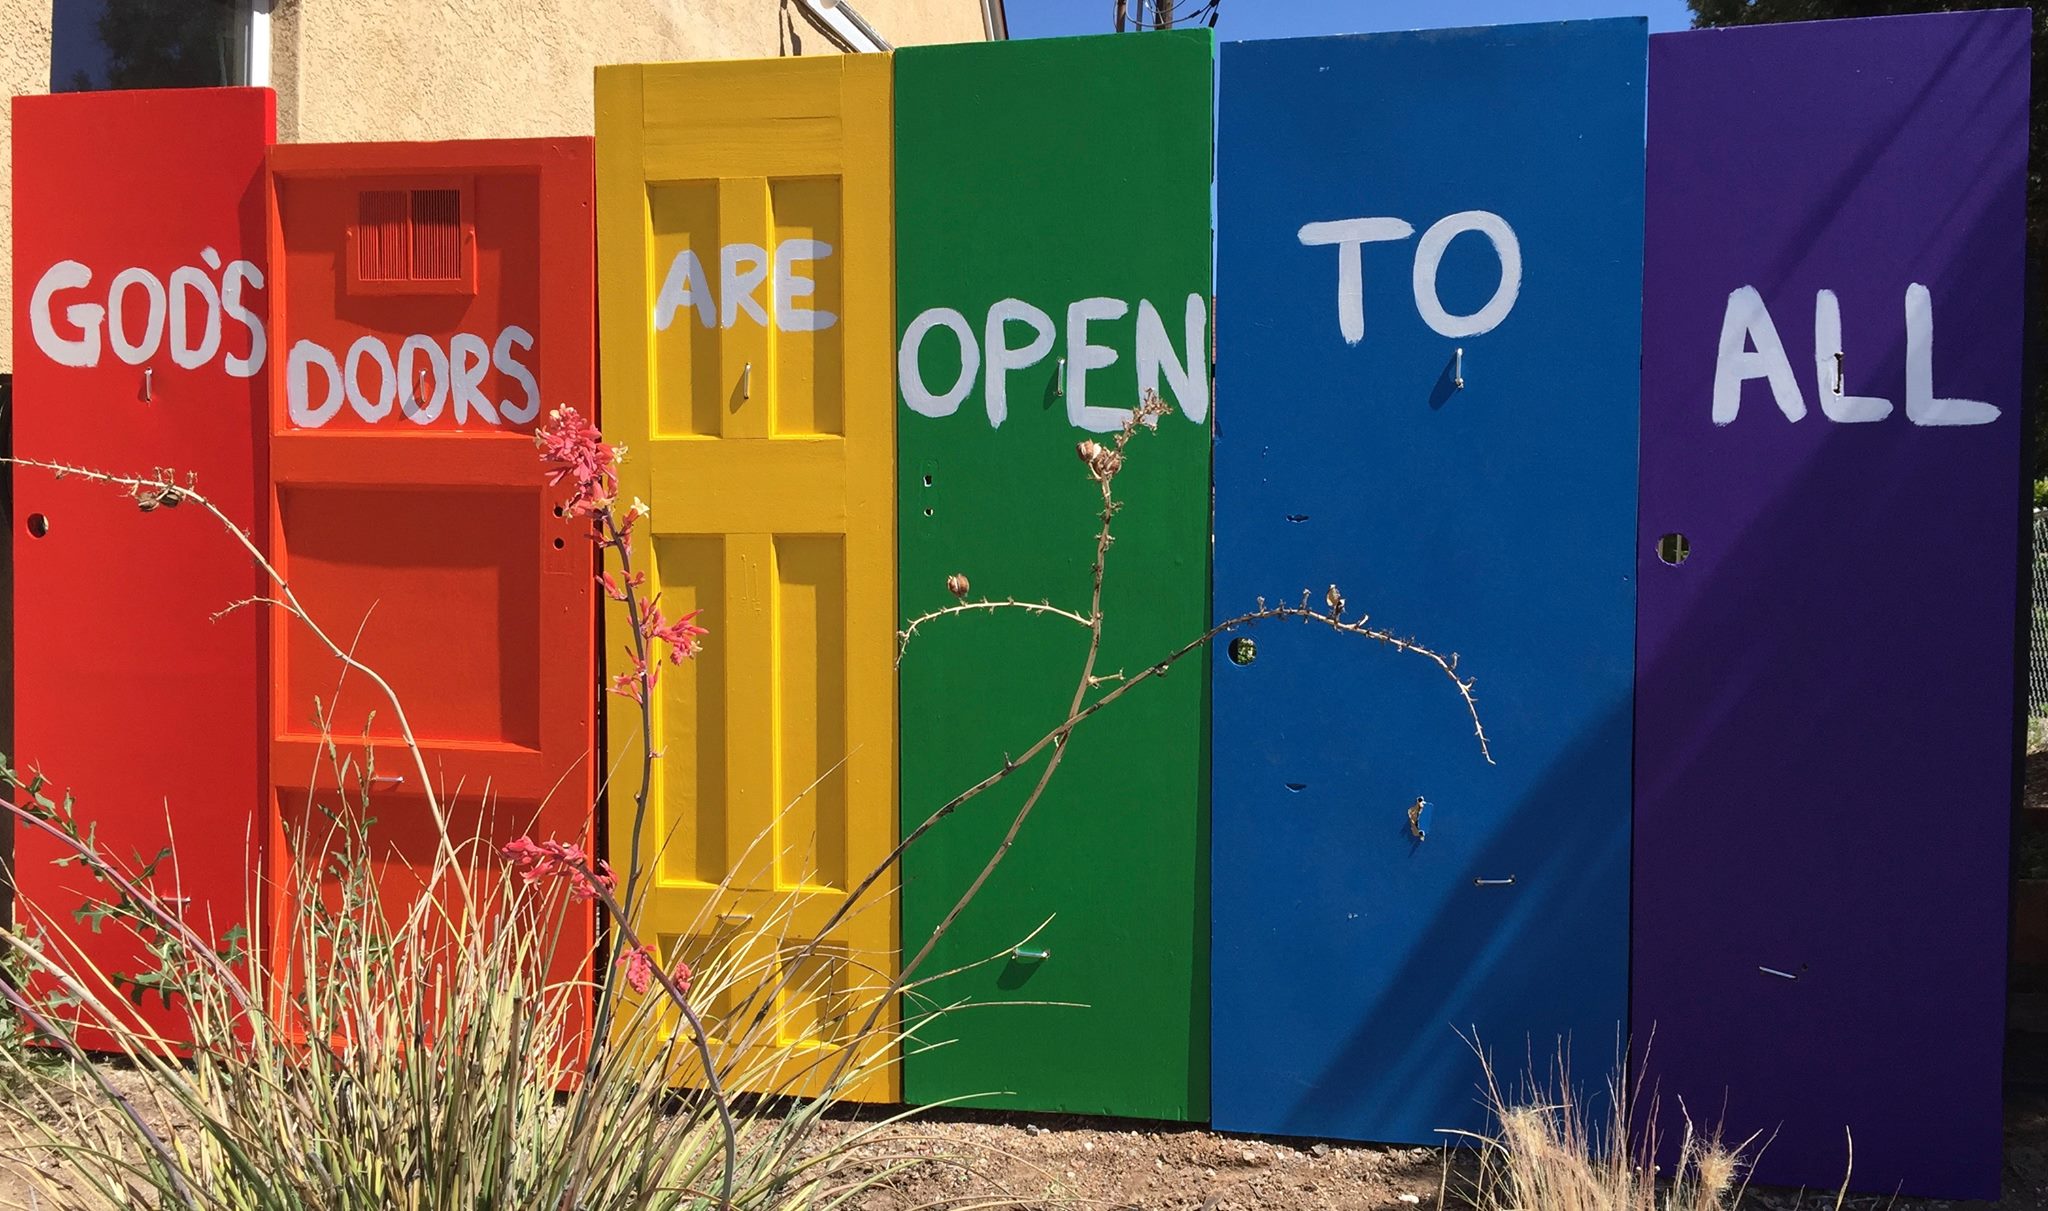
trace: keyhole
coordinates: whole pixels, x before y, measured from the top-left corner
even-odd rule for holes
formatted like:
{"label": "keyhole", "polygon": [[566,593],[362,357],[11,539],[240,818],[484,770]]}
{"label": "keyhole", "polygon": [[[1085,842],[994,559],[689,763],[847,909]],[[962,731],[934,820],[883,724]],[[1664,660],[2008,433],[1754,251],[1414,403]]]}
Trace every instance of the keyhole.
{"label": "keyhole", "polygon": [[565,539],[558,537],[553,540],[553,547],[558,550],[565,548]]}
{"label": "keyhole", "polygon": [[1660,560],[1670,566],[1677,566],[1686,561],[1690,553],[1690,542],[1684,534],[1675,532],[1665,534],[1658,540],[1657,551]]}
{"label": "keyhole", "polygon": [[46,515],[39,513],[31,513],[26,520],[27,531],[34,537],[39,538],[46,536],[51,526]]}
{"label": "keyhole", "polygon": [[1247,666],[1256,660],[1256,648],[1255,641],[1248,637],[1239,637],[1231,640],[1228,646],[1228,655],[1232,662],[1240,666]]}

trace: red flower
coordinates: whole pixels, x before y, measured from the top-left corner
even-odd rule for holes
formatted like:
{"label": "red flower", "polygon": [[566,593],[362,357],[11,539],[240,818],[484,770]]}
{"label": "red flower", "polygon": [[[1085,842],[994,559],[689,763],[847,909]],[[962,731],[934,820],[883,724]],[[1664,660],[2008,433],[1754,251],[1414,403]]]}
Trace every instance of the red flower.
{"label": "red flower", "polygon": [[611,507],[619,491],[616,468],[620,451],[603,442],[601,432],[570,406],[550,411],[547,424],[535,431],[534,437],[543,462],[548,465],[548,482],[555,486],[570,481],[573,493],[563,507],[565,517],[595,515]]}
{"label": "red flower", "polygon": [[695,624],[694,620],[701,614],[701,610],[692,611],[671,622],[664,620],[657,601],[649,600],[641,604],[640,631],[649,642],[660,640],[669,646],[668,657],[671,663],[680,664],[683,660],[695,657],[702,650],[697,637],[709,634],[707,629]]}
{"label": "red flower", "polygon": [[542,867],[547,860],[545,851],[528,837],[520,837],[501,848],[501,855],[523,879],[526,884],[531,885],[542,877]]}
{"label": "red flower", "polygon": [[628,591],[643,586],[646,575],[642,572],[634,572],[615,579],[609,572],[600,574],[599,582],[607,596],[613,600],[622,601],[628,600]]}
{"label": "red flower", "polygon": [[624,967],[624,979],[636,994],[644,994],[652,980],[655,967],[654,955],[650,948],[642,945],[632,948],[621,955],[616,964]]}
{"label": "red flower", "polygon": [[687,963],[678,958],[671,972],[671,979],[680,991],[686,994],[690,991],[693,976],[693,971]]}
{"label": "red flower", "polygon": [[530,837],[521,837],[503,846],[500,853],[528,887],[545,879],[565,878],[569,881],[571,898],[581,901],[597,898],[600,888],[608,892],[617,886],[615,876],[603,861],[593,862],[581,847],[571,843],[558,841],[534,842]]}
{"label": "red flower", "polygon": [[658,679],[658,666],[650,667],[642,658],[634,657],[634,669],[613,676],[610,683],[610,692],[632,699],[635,703],[644,704],[648,694]]}

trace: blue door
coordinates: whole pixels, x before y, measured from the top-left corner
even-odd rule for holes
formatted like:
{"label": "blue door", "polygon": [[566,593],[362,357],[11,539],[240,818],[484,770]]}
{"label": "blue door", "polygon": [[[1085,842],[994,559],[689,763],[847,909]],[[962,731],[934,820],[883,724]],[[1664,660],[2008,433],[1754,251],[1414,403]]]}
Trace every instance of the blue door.
{"label": "blue door", "polygon": [[1621,1041],[1627,1002],[1631,708],[1646,27],[1627,20],[1234,44],[1223,47],[1220,122],[1215,608],[1220,619],[1268,602],[1345,598],[1344,612],[1458,656],[1458,677],[1471,677],[1491,763],[1458,688],[1432,660],[1317,623],[1270,622],[1248,632],[1256,647],[1219,645],[1214,675],[1213,1112],[1222,1129],[1422,1142],[1483,1123],[1480,1066],[1460,1032],[1493,1053],[1506,1078],[1571,1046],[1579,1076],[1597,1087]]}

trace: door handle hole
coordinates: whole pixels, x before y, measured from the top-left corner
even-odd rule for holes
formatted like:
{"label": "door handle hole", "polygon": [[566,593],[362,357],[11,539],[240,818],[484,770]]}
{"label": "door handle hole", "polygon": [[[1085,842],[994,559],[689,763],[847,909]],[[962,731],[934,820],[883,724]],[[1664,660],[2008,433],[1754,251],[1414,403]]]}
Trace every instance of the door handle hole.
{"label": "door handle hole", "polygon": [[1230,660],[1241,667],[1254,663],[1257,657],[1255,641],[1248,637],[1238,637],[1231,640],[1227,649]]}
{"label": "door handle hole", "polygon": [[1660,560],[1671,567],[1683,564],[1690,556],[1690,542],[1686,535],[1676,532],[1664,534],[1657,542],[1657,553]]}
{"label": "door handle hole", "polygon": [[26,519],[26,527],[30,535],[37,538],[45,537],[50,529],[50,523],[47,516],[39,512],[30,514]]}

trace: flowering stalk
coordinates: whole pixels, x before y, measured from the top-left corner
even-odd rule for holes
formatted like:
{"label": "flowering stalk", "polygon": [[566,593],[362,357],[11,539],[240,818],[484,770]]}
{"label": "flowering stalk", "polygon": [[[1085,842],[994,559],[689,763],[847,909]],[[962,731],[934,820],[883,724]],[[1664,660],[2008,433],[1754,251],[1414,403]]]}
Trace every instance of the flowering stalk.
{"label": "flowering stalk", "polygon": [[[632,669],[611,678],[609,692],[633,701],[639,713],[642,760],[623,898],[615,895],[616,877],[605,863],[591,861],[577,845],[519,838],[501,852],[529,884],[545,877],[567,879],[574,899],[600,901],[609,917],[614,938],[607,970],[623,966],[625,978],[636,993],[644,993],[650,981],[658,981],[688,1026],[705,1071],[706,1086],[721,1118],[725,1148],[721,1209],[730,1209],[737,1164],[737,1129],[709,1047],[708,1034],[687,996],[691,972],[679,959],[672,972],[663,972],[630,923],[628,907],[634,905],[642,870],[641,847],[657,750],[653,739],[652,698],[662,664],[655,645],[665,645],[667,663],[678,664],[699,654],[706,629],[696,623],[697,610],[668,621],[657,599],[640,597],[646,574],[633,569],[631,535],[635,524],[650,511],[639,499],[620,512],[617,467],[625,448],[604,443],[601,432],[573,407],[551,410],[547,423],[533,435],[551,485],[571,487],[561,512],[564,519],[589,518],[592,542],[618,556],[619,575],[601,568],[597,581],[608,598],[624,604],[630,620]],[[590,1071],[598,1065],[616,1003],[609,981],[602,981],[591,1046]]]}

